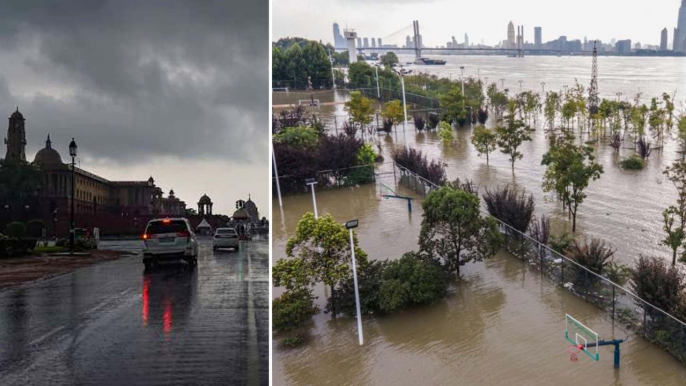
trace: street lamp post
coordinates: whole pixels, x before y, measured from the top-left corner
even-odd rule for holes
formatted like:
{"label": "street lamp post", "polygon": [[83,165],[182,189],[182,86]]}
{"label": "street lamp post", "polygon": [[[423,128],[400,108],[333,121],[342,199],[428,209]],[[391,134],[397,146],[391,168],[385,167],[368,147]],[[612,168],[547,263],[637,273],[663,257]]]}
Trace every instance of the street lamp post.
{"label": "street lamp post", "polygon": [[378,66],[379,65],[375,66],[376,79],[377,91],[377,99],[379,100],[381,99],[380,96],[379,77],[378,74]]}
{"label": "street lamp post", "polygon": [[331,65],[332,81],[333,89],[336,90],[335,78],[334,71],[334,63],[330,51],[328,51],[329,55],[329,60],[330,58]]}
{"label": "street lamp post", "polygon": [[617,101],[620,102],[620,99],[622,94],[621,92],[617,92],[616,94],[617,98]]}
{"label": "street lamp post", "polygon": [[504,89],[504,83],[505,79],[503,78],[500,79],[501,83],[501,89],[505,90]]}
{"label": "street lamp post", "polygon": [[272,155],[274,171],[278,197],[280,207],[282,207],[282,198],[281,194],[279,178],[274,149],[273,144],[274,143],[270,141]]}
{"label": "street lamp post", "polygon": [[396,72],[399,76],[401,80],[401,84],[403,99],[403,105],[404,117],[403,126],[404,132],[407,131],[407,114],[406,101],[405,90],[404,77],[401,71],[396,71]]}
{"label": "street lamp post", "polygon": [[541,82],[542,89],[542,93],[544,93],[541,95],[545,95],[545,87],[546,83],[545,82]]}
{"label": "street lamp post", "polygon": [[315,178],[309,178],[305,180],[306,184],[306,185],[310,186],[311,190],[313,203],[315,219],[318,219],[318,214],[316,201],[314,184],[316,186],[317,182]]}
{"label": "street lamp post", "polygon": [[355,253],[354,246],[353,229],[357,227],[359,222],[358,220],[353,220],[346,222],[345,226],[349,231],[350,239],[350,243],[352,262],[352,266],[353,274],[356,305],[357,323],[358,328],[359,344],[363,345],[364,341],[363,334],[361,316],[360,302],[356,267]]}
{"label": "street lamp post", "polygon": [[75,238],[75,223],[74,219],[75,213],[75,158],[77,154],[78,147],[73,137],[69,145],[69,153],[71,157],[72,161],[71,166],[72,176],[72,180],[71,199],[70,222],[70,251],[72,254],[74,250]]}
{"label": "street lamp post", "polygon": [[519,80],[520,90],[519,88],[520,93],[522,92],[522,88],[523,80]]}

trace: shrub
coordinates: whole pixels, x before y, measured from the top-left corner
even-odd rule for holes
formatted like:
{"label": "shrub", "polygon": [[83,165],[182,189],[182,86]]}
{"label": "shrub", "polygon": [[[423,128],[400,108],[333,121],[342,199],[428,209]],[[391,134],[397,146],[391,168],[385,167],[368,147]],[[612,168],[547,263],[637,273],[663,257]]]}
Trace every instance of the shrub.
{"label": "shrub", "polygon": [[429,129],[436,129],[440,121],[439,116],[439,115],[435,113],[430,113],[428,116],[428,118],[427,125]]}
{"label": "shrub", "polygon": [[355,125],[348,121],[344,122],[342,127],[343,131],[347,136],[354,137],[357,131],[357,129]]}
{"label": "shrub", "polygon": [[283,129],[273,137],[274,143],[283,143],[294,147],[311,149],[316,146],[319,135],[315,129],[310,127],[289,127]]}
{"label": "shrub", "polygon": [[637,143],[637,150],[641,158],[645,159],[645,158],[649,157],[652,151],[651,146],[651,142],[648,141],[644,138],[640,138]]}
{"label": "shrub", "polygon": [[4,234],[10,237],[15,238],[21,238],[25,236],[26,234],[26,225],[20,222],[11,222],[6,225]]}
{"label": "shrub", "polygon": [[411,148],[403,147],[397,147],[392,150],[391,157],[394,162],[412,171],[420,176],[437,185],[442,187],[446,182],[446,178],[445,167],[443,163],[434,160],[428,161],[427,157],[422,154],[422,152]]}
{"label": "shrub", "polygon": [[533,217],[532,221],[529,226],[529,231],[533,239],[546,246],[550,237],[550,222],[549,218],[544,215],[539,216],[541,217]]}
{"label": "shrub", "polygon": [[42,220],[32,220],[27,223],[26,228],[26,236],[34,238],[39,238],[43,236],[43,230],[47,228],[45,224]]}
{"label": "shrub", "polygon": [[411,252],[402,256],[399,260],[390,262],[384,271],[379,296],[379,308],[385,312],[394,312],[412,305],[429,304],[447,295],[448,281],[448,275],[436,262],[422,260],[417,253]]}
{"label": "shrub", "polygon": [[[360,298],[360,309],[362,314],[372,314],[380,311],[379,302],[379,294],[383,277],[386,262],[377,260],[358,265],[358,287]],[[339,288],[335,293],[335,298],[329,300],[325,312],[330,312],[332,301],[336,304],[337,311],[351,316],[356,316],[356,307],[354,291],[354,281],[352,276],[342,282]]]}
{"label": "shrub", "polygon": [[550,238],[549,245],[551,249],[560,254],[564,255],[570,246],[572,242],[570,238],[568,233],[563,233],[557,236],[553,235]]}
{"label": "shrub", "polygon": [[684,273],[674,266],[670,266],[666,260],[660,258],[640,256],[632,270],[632,281],[631,286],[634,293],[644,300],[669,313],[678,312],[681,308],[684,301],[684,290],[686,287],[686,281],[684,277]]}
{"label": "shrub", "polygon": [[414,116],[414,118],[413,119],[415,128],[419,131],[423,131],[425,127],[426,123],[425,119],[423,117],[419,116]]}
{"label": "shrub", "polygon": [[477,119],[480,124],[484,126],[487,121],[489,116],[488,111],[489,110],[480,108],[478,111]]}
{"label": "shrub", "polygon": [[450,124],[444,121],[443,121],[439,123],[439,130],[438,135],[441,140],[446,144],[452,143],[454,140],[454,134],[452,128]]}
{"label": "shrub", "polygon": [[606,243],[596,238],[592,238],[590,244],[586,241],[582,244],[575,240],[572,243],[568,251],[568,257],[589,270],[599,275],[603,275],[605,272],[607,267],[612,261],[612,257],[616,250],[604,244]]}
{"label": "shrub", "polygon": [[645,163],[644,159],[636,155],[632,155],[632,156],[624,159],[620,161],[620,167],[627,170],[640,170],[644,168],[645,167]]}
{"label": "shrub", "polygon": [[312,316],[316,315],[319,311],[318,307],[313,304],[314,297],[309,289],[301,289],[297,290],[289,291],[284,292],[281,296],[273,300],[272,305],[272,325],[275,331],[288,331],[300,327],[311,320]]}
{"label": "shrub", "polygon": [[3,235],[0,235],[0,257],[7,257],[20,256],[25,255],[28,251],[20,240],[16,238]]}
{"label": "shrub", "polygon": [[284,338],[281,342],[281,344],[285,347],[289,348],[293,348],[299,346],[303,341],[302,337],[296,336],[292,336],[290,337]]}
{"label": "shrub", "polygon": [[520,195],[515,188],[508,186],[491,191],[487,189],[483,197],[490,215],[506,223],[522,233],[526,232],[532,219],[535,206],[534,202],[533,195],[526,196],[523,191]]}
{"label": "shrub", "polygon": [[387,132],[385,133],[389,134],[392,132],[393,124],[393,120],[391,119],[383,119],[382,126],[382,131]]}

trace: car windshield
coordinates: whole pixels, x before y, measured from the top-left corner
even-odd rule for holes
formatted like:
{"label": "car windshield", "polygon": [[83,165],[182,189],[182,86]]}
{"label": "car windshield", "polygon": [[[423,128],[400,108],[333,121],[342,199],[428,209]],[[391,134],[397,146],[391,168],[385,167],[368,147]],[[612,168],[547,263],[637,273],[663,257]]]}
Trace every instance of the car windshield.
{"label": "car windshield", "polygon": [[235,235],[236,233],[237,232],[233,229],[229,228],[219,228],[221,229],[217,229],[216,233],[218,234],[225,235]]}
{"label": "car windshield", "polygon": [[149,223],[145,233],[149,234],[175,233],[187,231],[186,223],[181,220],[173,220],[168,222],[162,221],[156,221]]}

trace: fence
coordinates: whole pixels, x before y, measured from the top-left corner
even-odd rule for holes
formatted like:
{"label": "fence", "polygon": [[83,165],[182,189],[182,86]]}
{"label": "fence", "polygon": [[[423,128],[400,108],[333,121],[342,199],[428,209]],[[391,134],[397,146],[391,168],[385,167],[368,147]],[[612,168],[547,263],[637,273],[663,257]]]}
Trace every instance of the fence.
{"label": "fence", "polygon": [[[318,188],[333,188],[358,185],[375,181],[375,164],[365,165],[347,168],[324,170],[318,171],[312,175],[287,175],[279,176],[280,189],[282,194],[289,194],[303,192],[307,191],[305,180],[309,178],[316,178]],[[277,195],[276,188],[276,183],[273,183],[273,195]],[[273,180],[277,177],[272,176]]]}
{"label": "fence", "polygon": [[[505,249],[534,268],[575,295],[601,308],[612,321],[613,326],[616,321],[670,353],[686,365],[686,324],[668,313],[642,299],[624,287],[608,279],[589,270],[583,266],[494,217],[505,237]],[[424,196],[439,187],[408,169],[396,164],[400,174],[400,182],[413,189]]]}

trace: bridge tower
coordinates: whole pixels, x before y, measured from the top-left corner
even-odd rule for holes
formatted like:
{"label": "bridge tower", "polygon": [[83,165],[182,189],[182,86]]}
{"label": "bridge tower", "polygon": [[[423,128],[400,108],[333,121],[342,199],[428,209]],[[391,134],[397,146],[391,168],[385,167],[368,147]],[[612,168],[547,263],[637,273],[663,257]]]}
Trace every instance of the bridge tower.
{"label": "bridge tower", "polygon": [[589,110],[591,114],[596,114],[598,111],[599,100],[598,93],[598,86],[597,79],[598,75],[597,56],[597,47],[596,45],[597,41],[594,41],[593,55],[592,60],[592,76],[591,83],[589,91]]}
{"label": "bridge tower", "polygon": [[421,36],[419,32],[419,24],[417,20],[416,19],[413,23],[414,35],[415,55],[416,59],[422,58],[421,57],[421,53],[422,45]]}
{"label": "bridge tower", "polygon": [[351,64],[356,63],[357,59],[357,52],[355,43],[357,39],[357,33],[353,30],[346,29],[344,32],[344,36],[346,40],[349,56],[349,63]]}

